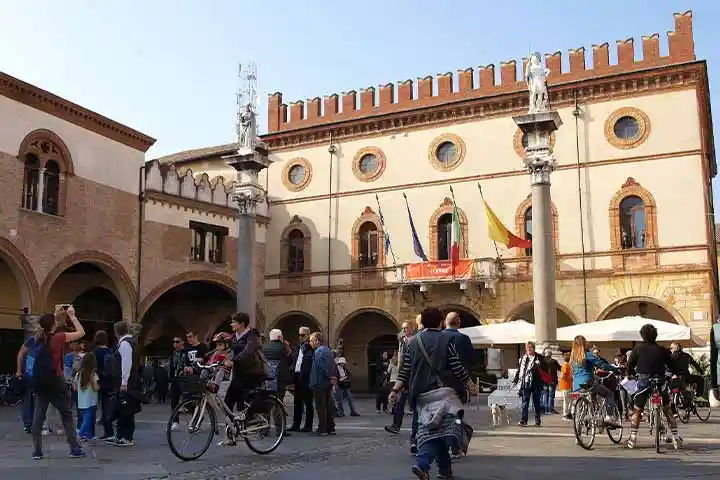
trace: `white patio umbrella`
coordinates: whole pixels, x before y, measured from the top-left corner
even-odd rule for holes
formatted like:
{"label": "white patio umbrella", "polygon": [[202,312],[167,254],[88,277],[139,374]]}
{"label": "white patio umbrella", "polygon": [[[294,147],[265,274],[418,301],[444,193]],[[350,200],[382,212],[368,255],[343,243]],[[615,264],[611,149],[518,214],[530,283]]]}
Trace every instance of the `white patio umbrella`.
{"label": "white patio umbrella", "polygon": [[690,327],[662,321],[636,316],[629,316],[620,318],[573,325],[557,329],[557,341],[572,342],[576,335],[582,335],[590,342],[596,343],[601,342],[642,342],[639,331],[644,324],[653,324],[658,332],[657,342],[677,342],[685,346],[705,346],[705,341],[696,335]]}
{"label": "white patio umbrella", "polygon": [[523,344],[530,340],[534,340],[535,336],[535,325],[524,320],[516,320],[508,322],[475,326],[459,329],[459,332],[469,336],[474,347],[496,345],[504,345]]}

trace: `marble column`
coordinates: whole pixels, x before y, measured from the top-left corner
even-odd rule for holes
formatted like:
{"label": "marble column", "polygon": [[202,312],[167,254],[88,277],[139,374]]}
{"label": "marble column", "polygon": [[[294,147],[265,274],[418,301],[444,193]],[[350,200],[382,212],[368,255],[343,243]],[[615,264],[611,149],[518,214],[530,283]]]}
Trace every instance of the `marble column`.
{"label": "marble column", "polygon": [[524,162],[530,176],[532,203],[532,228],[533,300],[537,347],[539,352],[550,346],[557,353],[556,337],[557,323],[557,310],[555,284],[556,275],[550,187],[551,188],[550,176],[557,163],[551,149],[551,136],[562,124],[558,111],[548,110],[512,117],[527,139]]}

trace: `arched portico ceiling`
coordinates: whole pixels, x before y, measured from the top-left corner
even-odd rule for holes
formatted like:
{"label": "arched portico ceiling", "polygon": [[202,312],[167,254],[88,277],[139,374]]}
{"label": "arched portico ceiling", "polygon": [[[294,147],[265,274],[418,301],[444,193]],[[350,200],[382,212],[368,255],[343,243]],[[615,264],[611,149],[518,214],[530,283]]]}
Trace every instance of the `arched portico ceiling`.
{"label": "arched portico ceiling", "polygon": [[[506,322],[509,321],[521,319],[529,322],[534,323],[534,301],[528,301],[518,305],[509,312],[505,319]],[[560,303],[556,304],[558,320],[557,327],[569,326],[575,324],[581,323],[572,311]]]}
{"label": "arched portico ceiling", "polygon": [[29,262],[20,250],[9,240],[0,236],[0,258],[5,261],[13,274],[19,288],[23,307],[30,308],[32,312],[41,310],[41,298],[40,287]]}
{"label": "arched portico ceiling", "polygon": [[614,301],[605,307],[596,318],[597,321],[636,315],[642,315],[642,304],[646,304],[647,311],[643,314],[648,318],[687,326],[687,322],[679,312],[672,306],[662,301],[655,298],[643,296],[633,296],[619,299]]}
{"label": "arched portico ceiling", "polygon": [[451,312],[456,312],[461,315],[461,320],[464,320],[471,318],[475,321],[473,325],[464,325],[468,321],[463,321],[463,327],[483,324],[480,314],[476,312],[471,308],[467,306],[460,304],[444,304],[437,307],[446,315]]}

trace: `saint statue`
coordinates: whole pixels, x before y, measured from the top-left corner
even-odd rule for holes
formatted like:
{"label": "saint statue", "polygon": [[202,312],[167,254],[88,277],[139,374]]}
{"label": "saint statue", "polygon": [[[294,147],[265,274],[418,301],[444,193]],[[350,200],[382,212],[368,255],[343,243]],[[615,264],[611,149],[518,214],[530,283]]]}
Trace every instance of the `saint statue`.
{"label": "saint statue", "polygon": [[549,103],[547,84],[547,77],[551,71],[542,65],[541,55],[537,52],[531,55],[526,70],[526,81],[530,94],[529,109],[528,113],[538,113],[547,111],[549,107]]}
{"label": "saint statue", "polygon": [[247,104],[245,108],[240,115],[240,124],[239,147],[240,148],[246,147],[252,149],[254,145],[256,133],[255,122],[255,114],[251,104]]}

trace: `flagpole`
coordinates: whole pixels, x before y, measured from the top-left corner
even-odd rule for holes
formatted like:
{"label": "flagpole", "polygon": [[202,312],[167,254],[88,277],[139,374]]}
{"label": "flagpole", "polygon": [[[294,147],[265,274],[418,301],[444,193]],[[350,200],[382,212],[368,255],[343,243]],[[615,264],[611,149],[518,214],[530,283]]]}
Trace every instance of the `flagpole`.
{"label": "flagpole", "polygon": [[[497,243],[494,239],[492,239],[493,241],[496,252],[498,262],[501,258],[501,257]],[[485,201],[480,183],[478,182],[477,184],[480,195],[484,203]]]}
{"label": "flagpole", "polygon": [[387,249],[390,253],[393,260],[393,267],[396,267],[397,265],[396,257],[393,250],[391,242],[389,240],[389,236],[386,230],[384,219],[382,212],[378,194],[376,192],[376,200],[378,207],[378,212],[381,219],[383,230],[383,237],[384,235],[383,241],[384,245],[387,244]]}

